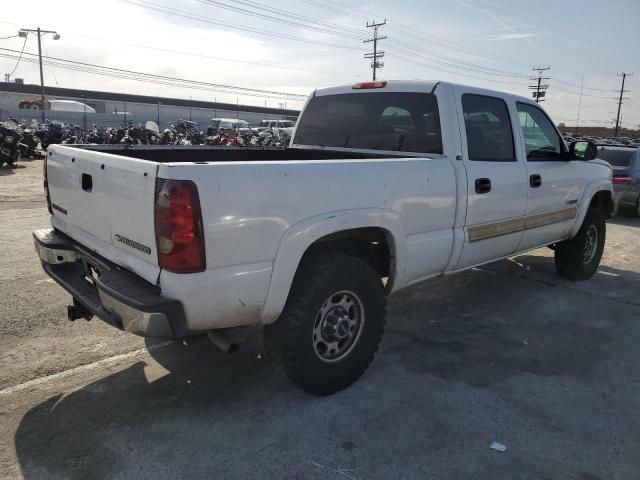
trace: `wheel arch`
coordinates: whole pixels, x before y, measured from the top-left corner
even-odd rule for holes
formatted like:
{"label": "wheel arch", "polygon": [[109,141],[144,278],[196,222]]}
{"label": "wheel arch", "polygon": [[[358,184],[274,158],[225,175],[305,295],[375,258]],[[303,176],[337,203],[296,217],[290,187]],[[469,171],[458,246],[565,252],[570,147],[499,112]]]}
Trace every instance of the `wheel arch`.
{"label": "wheel arch", "polygon": [[583,201],[579,204],[576,221],[570,233],[570,238],[573,238],[578,232],[589,209],[594,208],[601,209],[605,214],[605,218],[609,217],[614,207],[613,194],[611,182],[603,179],[589,183],[586,187],[583,193]]}
{"label": "wheel arch", "polygon": [[382,209],[360,209],[328,213],[313,217],[291,226],[281,238],[273,264],[272,274],[266,299],[261,312],[260,320],[262,324],[269,324],[276,321],[284,307],[296,273],[305,256],[324,250],[329,251],[338,251],[362,258],[373,266],[381,275],[388,278],[386,291],[390,292],[397,289],[402,284],[405,270],[406,246],[405,236],[401,221],[395,211]]}

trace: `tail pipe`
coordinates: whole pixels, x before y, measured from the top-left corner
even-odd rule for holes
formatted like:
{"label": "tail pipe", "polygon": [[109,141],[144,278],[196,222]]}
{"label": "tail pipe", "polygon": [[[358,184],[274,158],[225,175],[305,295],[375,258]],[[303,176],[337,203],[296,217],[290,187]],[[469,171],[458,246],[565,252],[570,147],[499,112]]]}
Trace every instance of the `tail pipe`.
{"label": "tail pipe", "polygon": [[224,352],[228,354],[234,353],[239,349],[239,345],[231,340],[225,333],[220,330],[208,330],[207,333],[209,340],[217,347]]}

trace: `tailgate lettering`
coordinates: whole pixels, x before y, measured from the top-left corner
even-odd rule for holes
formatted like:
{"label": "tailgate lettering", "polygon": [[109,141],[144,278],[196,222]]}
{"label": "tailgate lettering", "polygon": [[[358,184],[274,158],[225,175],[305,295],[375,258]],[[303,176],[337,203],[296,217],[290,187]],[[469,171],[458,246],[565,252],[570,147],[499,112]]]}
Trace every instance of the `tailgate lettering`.
{"label": "tailgate lettering", "polygon": [[133,248],[147,254],[151,255],[151,250],[149,247],[135,241],[127,238],[119,234],[114,235],[115,240],[131,248]]}

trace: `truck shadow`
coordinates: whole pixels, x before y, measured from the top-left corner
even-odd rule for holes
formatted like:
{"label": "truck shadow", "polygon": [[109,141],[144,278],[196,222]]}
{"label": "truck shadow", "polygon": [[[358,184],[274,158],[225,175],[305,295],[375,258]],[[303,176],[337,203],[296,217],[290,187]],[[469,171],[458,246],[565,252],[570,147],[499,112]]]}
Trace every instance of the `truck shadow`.
{"label": "truck shadow", "polygon": [[607,219],[607,223],[632,227],[640,228],[640,218],[635,213],[629,212],[623,212],[625,213],[620,213],[616,216],[608,220]]}
{"label": "truck shadow", "polygon": [[[22,420],[15,436],[15,447],[24,478],[53,478],[80,479],[112,478],[125,468],[124,459],[136,454],[136,449],[155,455],[177,455],[175,451],[155,452],[160,448],[179,448],[173,437],[197,436],[200,427],[207,431],[223,418],[232,418],[241,412],[260,407],[283,392],[291,390],[283,376],[274,374],[263,354],[260,336],[254,330],[245,335],[241,349],[236,354],[227,355],[219,351],[203,336],[188,339],[186,347],[180,340],[169,346],[150,350],[157,366],[140,361],[123,370],[103,378],[67,395],[56,395],[29,410]],[[156,426],[174,422],[182,427],[177,430],[149,434]],[[209,444],[198,453],[182,451],[182,455],[207,455]],[[147,377],[150,366],[161,377],[150,381]]]}
{"label": "truck shadow", "polygon": [[8,176],[13,175],[17,172],[15,172],[15,167],[11,167],[6,165],[0,167],[0,177],[4,176]]}
{"label": "truck shadow", "polygon": [[515,375],[528,374],[544,377],[567,377],[579,380],[588,380],[599,365],[611,356],[610,344],[626,320],[640,312],[640,300],[636,297],[640,287],[640,274],[603,265],[591,280],[584,282],[571,282],[556,275],[553,256],[526,254],[451,277],[429,282],[392,296],[389,313],[398,321],[389,321],[389,339],[387,353],[409,372],[430,375],[479,388],[488,388]]}
{"label": "truck shadow", "polygon": [[[487,267],[424,283],[394,295],[390,298],[388,329],[382,350],[368,373],[352,388],[331,398],[315,399],[293,389],[283,375],[265,359],[259,332],[247,329],[240,351],[230,357],[214,349],[203,336],[150,351],[158,366],[140,362],[63,396],[56,395],[30,409],[22,419],[15,435],[15,446],[21,471],[25,478],[77,478],[150,477],[164,471],[166,476],[215,478],[214,472],[202,469],[210,467],[226,473],[218,478],[282,477],[283,470],[269,470],[279,455],[306,455],[296,431],[304,433],[305,442],[328,442],[321,448],[341,452],[354,448],[348,436],[328,439],[308,427],[311,422],[333,422],[326,414],[347,416],[346,429],[367,429],[364,420],[352,414],[355,405],[365,403],[372,413],[388,409],[389,397],[370,395],[375,391],[385,391],[384,384],[401,385],[423,383],[427,392],[435,380],[485,389],[519,375],[590,379],[596,367],[612,353],[609,347],[621,317],[639,307],[598,297],[584,301],[591,294],[557,278],[551,257],[540,255],[525,255]],[[398,412],[386,421],[403,423],[402,403],[415,393],[396,391]],[[640,286],[639,274],[603,267],[634,287]],[[287,478],[308,478],[308,470],[293,470]],[[599,273],[593,281],[611,282],[615,277]],[[310,462],[306,456],[298,463],[304,468]],[[457,394],[452,391],[450,404],[455,404]],[[163,377],[156,373],[165,368]]]}

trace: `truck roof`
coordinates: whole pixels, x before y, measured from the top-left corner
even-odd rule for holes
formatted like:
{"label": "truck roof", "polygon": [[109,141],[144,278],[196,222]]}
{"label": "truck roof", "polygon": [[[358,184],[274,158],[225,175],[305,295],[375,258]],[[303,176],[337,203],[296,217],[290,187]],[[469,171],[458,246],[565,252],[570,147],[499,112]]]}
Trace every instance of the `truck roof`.
{"label": "truck roof", "polygon": [[340,94],[362,92],[373,92],[377,91],[392,92],[434,92],[439,85],[447,85],[472,89],[477,92],[489,95],[498,95],[503,97],[508,96],[523,102],[530,103],[535,103],[529,98],[513,94],[498,90],[494,90],[465,85],[458,84],[451,82],[432,80],[381,80],[374,83],[386,82],[385,87],[354,88],[355,85],[373,82],[359,82],[317,89],[314,93],[315,96],[319,96]]}

